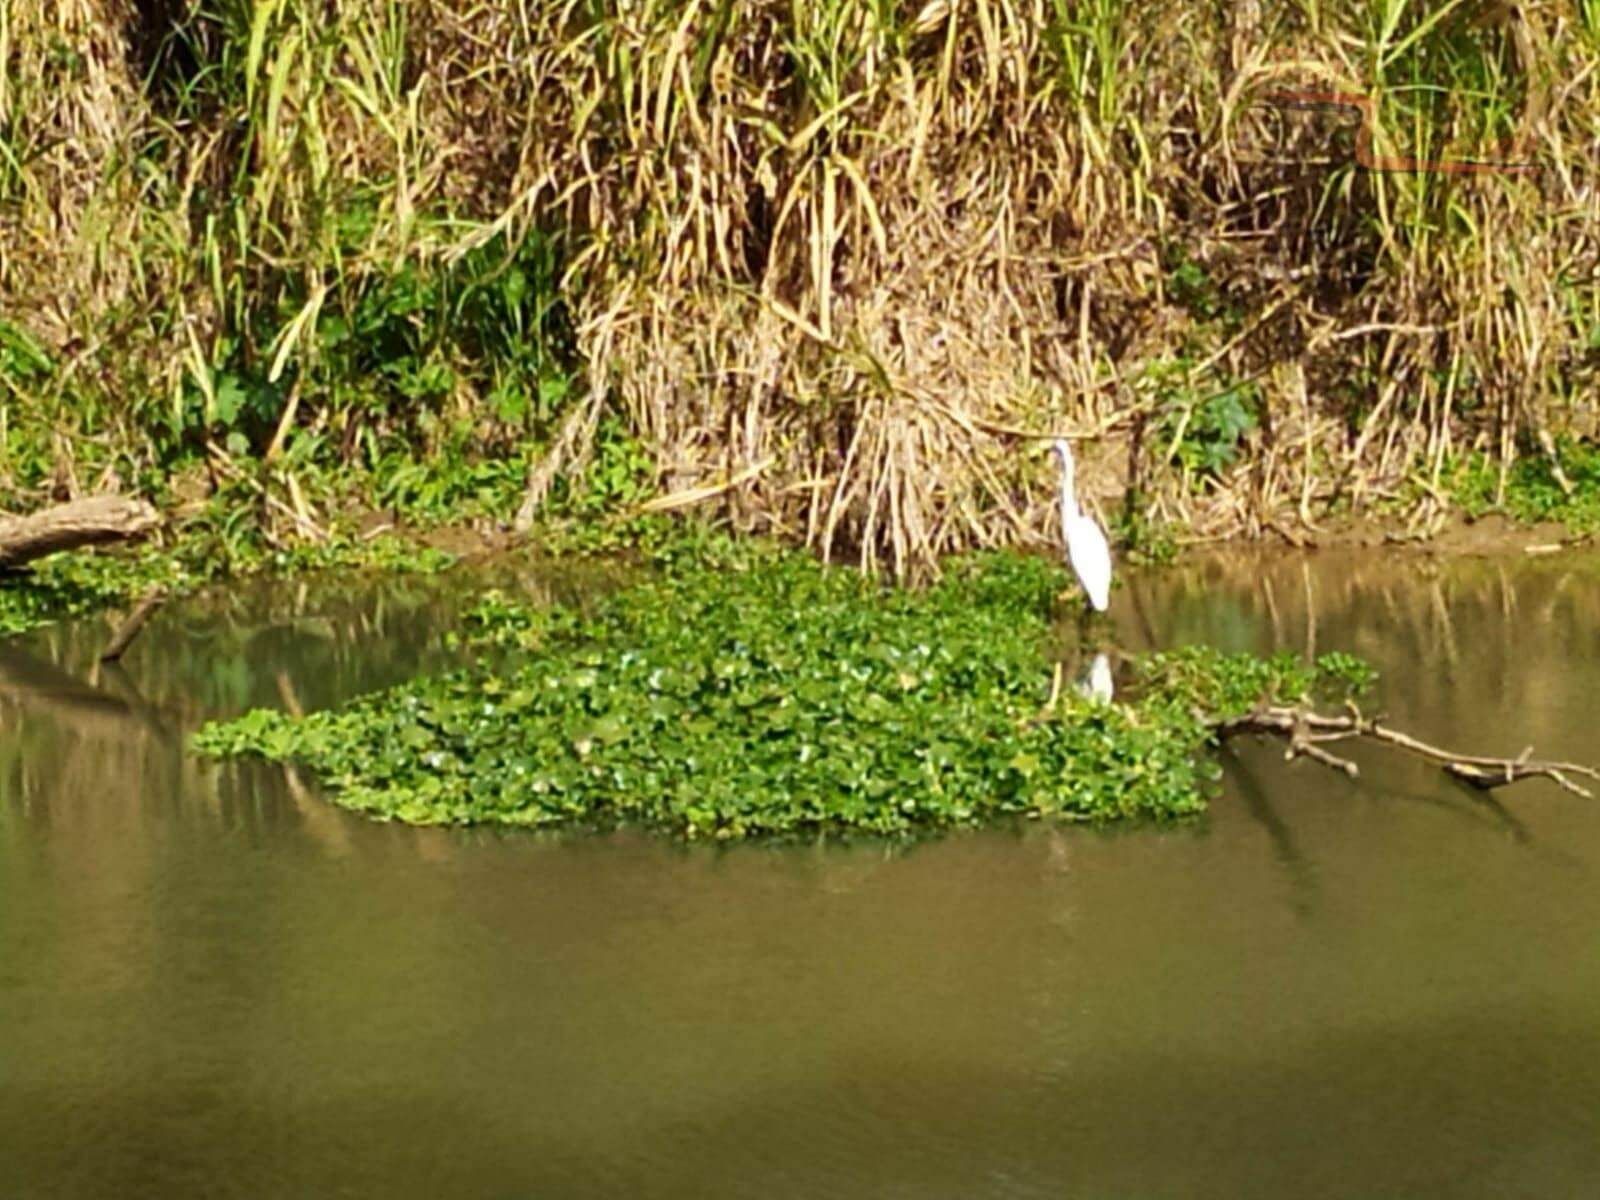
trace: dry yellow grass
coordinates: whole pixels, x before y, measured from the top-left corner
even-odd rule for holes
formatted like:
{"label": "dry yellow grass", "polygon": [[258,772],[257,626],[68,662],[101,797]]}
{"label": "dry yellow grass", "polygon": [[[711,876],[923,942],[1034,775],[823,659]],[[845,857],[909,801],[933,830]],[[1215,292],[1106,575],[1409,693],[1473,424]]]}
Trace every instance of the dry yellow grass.
{"label": "dry yellow grass", "polygon": [[[1053,433],[1084,439],[1084,489],[1105,514],[1129,501],[1146,520],[1187,522],[1196,538],[1311,528],[1331,501],[1415,498],[1412,521],[1424,529],[1443,512],[1443,465],[1470,445],[1511,461],[1519,434],[1594,433],[1600,213],[1600,15],[1592,2],[1529,4],[1498,20],[1469,5],[1377,0],[1121,5],[1105,0],[932,0],[928,4],[632,0],[603,8],[560,2],[235,0],[208,24],[186,9],[191,49],[164,55],[127,0],[9,1],[0,35],[9,52],[0,116],[15,165],[0,168],[0,289],[6,313],[66,358],[114,343],[174,405],[186,378],[207,394],[222,340],[254,336],[267,373],[316,357],[315,320],[359,282],[408,262],[449,262],[498,235],[557,228],[568,238],[567,293],[587,385],[530,477],[525,521],[557,474],[581,469],[603,406],[619,410],[656,455],[665,492],[706,495],[737,519],[905,575],[957,548],[1050,538],[1051,473],[1024,448]],[[1514,132],[1534,143],[1539,176],[1372,173],[1356,168],[1342,117],[1269,111],[1252,101],[1291,62],[1374,96],[1390,141],[1426,135],[1471,140]],[[1204,421],[1204,403],[1242,381],[1259,388],[1259,407],[1238,459],[1200,473],[1181,450]],[[341,247],[337,223],[355,194],[376,205],[358,253]],[[174,91],[207,86],[218,99],[206,119],[175,119]],[[317,395],[296,395],[277,432],[323,420]],[[1182,261],[1206,293],[1199,302],[1172,285]],[[273,333],[240,332],[266,312]]]}

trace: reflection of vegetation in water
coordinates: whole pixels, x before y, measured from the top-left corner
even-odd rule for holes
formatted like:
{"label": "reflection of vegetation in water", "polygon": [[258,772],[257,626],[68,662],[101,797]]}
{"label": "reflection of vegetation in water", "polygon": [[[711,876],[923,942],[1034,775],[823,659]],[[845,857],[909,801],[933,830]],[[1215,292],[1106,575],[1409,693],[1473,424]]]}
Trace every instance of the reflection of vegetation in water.
{"label": "reflection of vegetation in water", "polygon": [[507,670],[473,669],[413,682],[301,720],[265,710],[200,731],[197,747],[214,755],[253,752],[312,765],[348,807],[419,823],[486,821],[512,824],[636,820],[718,838],[832,828],[886,832],[963,824],[1007,814],[1092,818],[1190,813],[1203,807],[1203,784],[1216,771],[1202,753],[1212,734],[1204,716],[1243,715],[1264,695],[1292,701],[1323,681],[1353,682],[1351,663],[1306,669],[1289,656],[1265,661],[1194,649],[1141,661],[1142,696],[1131,704],[1099,705],[1064,691],[1048,713],[1049,664],[1042,651],[1054,596],[1069,582],[1062,568],[1037,560],[990,554],[956,561],[941,583],[924,591],[887,590],[854,572],[830,570],[798,557],[754,555],[727,571],[681,570],[613,595],[586,617],[565,608],[535,609],[493,593],[471,614],[472,638],[480,648],[520,651],[521,661]]}
{"label": "reflection of vegetation in water", "polygon": [[[232,716],[260,705],[282,705],[291,712],[328,707],[359,693],[394,684],[421,672],[444,670],[464,662],[462,651],[441,643],[441,635],[459,623],[460,614],[485,587],[502,587],[535,603],[586,606],[593,597],[617,585],[616,567],[598,562],[552,564],[543,560],[512,559],[463,565],[444,575],[416,572],[323,571],[289,582],[267,578],[229,582],[168,603],[136,641],[127,661],[144,699],[178,723],[191,727],[206,719]],[[90,678],[115,620],[62,621],[11,642],[0,641],[0,662],[8,651],[30,653]]]}
{"label": "reflection of vegetation in water", "polygon": [[1404,669],[1385,669],[1379,703],[1390,718],[1424,737],[1444,729],[1462,729],[1462,744],[1513,755],[1532,740],[1556,756],[1588,761],[1596,756],[1596,745],[1582,739],[1549,747],[1544,726],[1557,727],[1573,703],[1570,677],[1548,663],[1580,663],[1600,656],[1600,560],[1594,551],[1534,556],[1436,559],[1423,556],[1327,551],[1312,555],[1251,554],[1199,555],[1157,576],[1152,572],[1136,588],[1152,616],[1151,640],[1167,645],[1201,642],[1234,651],[1267,654],[1287,649],[1306,658],[1338,649],[1378,664],[1403,664]]}
{"label": "reflection of vegetation in water", "polygon": [[289,571],[340,567],[436,572],[455,562],[452,555],[431,548],[414,546],[391,536],[371,540],[339,539],[320,544],[300,543],[277,552],[256,554],[245,558],[212,555],[194,539],[183,540],[170,549],[146,548],[130,553],[82,553],[53,555],[21,571],[0,586],[0,638],[56,620],[89,614],[126,603],[147,589],[160,586],[179,593],[228,576],[268,570]]}

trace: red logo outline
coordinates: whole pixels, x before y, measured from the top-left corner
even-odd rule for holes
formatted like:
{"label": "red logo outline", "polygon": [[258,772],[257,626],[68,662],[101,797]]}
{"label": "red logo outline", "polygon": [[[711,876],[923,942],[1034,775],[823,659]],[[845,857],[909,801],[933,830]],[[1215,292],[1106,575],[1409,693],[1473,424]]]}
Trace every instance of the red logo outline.
{"label": "red logo outline", "polygon": [[[1255,100],[1276,108],[1354,108],[1361,116],[1356,139],[1356,158],[1359,165],[1370,171],[1405,171],[1417,173],[1500,174],[1524,175],[1536,173],[1543,169],[1539,163],[1486,159],[1482,160],[1453,158],[1423,159],[1396,155],[1380,156],[1375,153],[1375,132],[1378,127],[1375,99],[1352,91],[1308,90],[1279,90],[1258,94]],[[1301,78],[1310,83],[1309,77],[1303,73]]]}

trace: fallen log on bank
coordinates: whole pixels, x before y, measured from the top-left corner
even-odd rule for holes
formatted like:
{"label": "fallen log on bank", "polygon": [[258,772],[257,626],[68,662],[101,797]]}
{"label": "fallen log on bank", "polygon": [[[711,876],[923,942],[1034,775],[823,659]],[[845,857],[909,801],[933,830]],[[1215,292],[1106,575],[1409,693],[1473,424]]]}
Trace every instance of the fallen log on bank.
{"label": "fallen log on bank", "polygon": [[146,501],[119,495],[102,495],[75,500],[20,517],[0,517],[0,568],[16,566],[61,551],[135,539],[147,533],[161,523],[158,511]]}
{"label": "fallen log on bank", "polygon": [[1600,769],[1583,764],[1533,759],[1531,746],[1515,758],[1464,754],[1438,747],[1384,725],[1379,718],[1366,718],[1352,704],[1344,715],[1331,715],[1300,707],[1265,705],[1238,719],[1213,723],[1219,738],[1242,732],[1264,733],[1288,738],[1287,758],[1305,756],[1354,778],[1359,776],[1358,765],[1323,748],[1327,743],[1356,738],[1368,738],[1440,764],[1449,774],[1485,791],[1536,776],[1551,779],[1567,790],[1590,799],[1594,793],[1572,780],[1575,775],[1600,782]]}

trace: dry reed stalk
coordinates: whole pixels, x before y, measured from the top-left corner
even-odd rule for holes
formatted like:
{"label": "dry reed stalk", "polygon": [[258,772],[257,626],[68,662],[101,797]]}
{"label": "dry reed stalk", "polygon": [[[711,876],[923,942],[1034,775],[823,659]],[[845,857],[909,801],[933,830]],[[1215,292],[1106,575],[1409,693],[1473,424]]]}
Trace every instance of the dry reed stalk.
{"label": "dry reed stalk", "polygon": [[[1138,478],[1143,517],[1190,522],[1198,534],[1313,528],[1318,502],[1396,492],[1421,478],[1420,521],[1447,500],[1446,461],[1488,430],[1507,468],[1518,438],[1595,429],[1594,368],[1577,335],[1600,272],[1598,31],[1569,9],[1529,7],[1502,23],[1458,30],[1450,13],[1395,8],[1393,23],[1354,0],[1315,7],[1263,0],[1235,10],[1066,0],[927,4],[914,11],[831,1],[512,6],[467,0],[257,5],[248,48],[205,26],[202,48],[241,79],[236,107],[181,127],[163,120],[161,92],[141,92],[122,31],[139,24],[128,0],[64,0],[50,25],[41,6],[10,6],[7,36],[19,52],[0,93],[23,146],[48,146],[0,207],[0,295],[51,348],[127,345],[174,412],[192,386],[214,407],[220,347],[242,337],[273,376],[317,360],[317,319],[402,265],[451,262],[493,238],[556,225],[571,242],[566,282],[587,384],[530,474],[518,525],[527,526],[556,476],[581,470],[605,406],[654,450],[669,490],[688,493],[773,462],[712,498],[742,527],[800,531],[817,550],[908,576],[955,548],[1050,539],[1051,472],[1018,451],[1029,436],[1098,433],[1107,444],[1084,446],[1082,486],[1104,509]],[[1376,90],[1386,116],[1420,113],[1401,67],[1427,38],[1454,37],[1439,86],[1482,90],[1537,141],[1541,177],[1454,177],[1363,172],[1341,155],[1338,117],[1265,110],[1257,93],[1283,80],[1282,48],[1327,85]],[[1174,465],[1204,403],[1247,380],[1262,388],[1254,461],[1199,474]],[[321,418],[322,397],[298,391],[273,430],[272,449]],[[1177,294],[1174,249],[1204,270],[1214,312]],[[356,195],[371,198],[370,229],[356,249],[341,243],[340,208]],[[167,138],[170,181],[140,179],[131,147]],[[84,57],[83,70],[63,73],[46,52],[56,31]],[[232,189],[228,221],[207,225],[195,198]],[[1465,103],[1433,115],[1448,134],[1474,133]],[[1142,382],[1148,366],[1177,362],[1179,381]],[[276,326],[255,346],[252,322],[277,305]],[[304,498],[290,495],[296,526],[315,524]],[[463,387],[451,402],[470,417],[481,402]]]}

